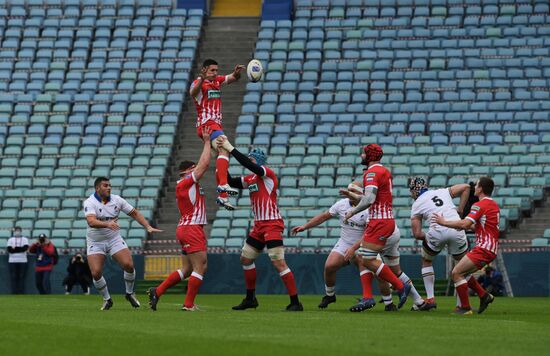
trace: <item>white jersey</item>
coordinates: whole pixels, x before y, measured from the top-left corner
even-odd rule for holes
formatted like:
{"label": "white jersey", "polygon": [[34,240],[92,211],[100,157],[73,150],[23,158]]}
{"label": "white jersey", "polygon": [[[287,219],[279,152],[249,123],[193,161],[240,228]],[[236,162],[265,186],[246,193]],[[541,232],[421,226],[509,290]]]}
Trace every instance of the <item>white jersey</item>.
{"label": "white jersey", "polygon": [[422,216],[423,219],[430,222],[429,230],[438,231],[449,230],[449,228],[431,222],[431,218],[434,213],[441,214],[446,220],[453,221],[461,220],[456,207],[453,202],[450,192],[448,188],[442,188],[444,189],[429,190],[418,197],[412,206],[411,213],[411,218],[418,216]]}
{"label": "white jersey", "polygon": [[346,213],[354,208],[348,199],[346,198],[340,200],[333,205],[331,207],[328,212],[332,216],[339,216],[341,227],[341,238],[347,242],[354,243],[360,240],[363,236],[368,220],[368,209],[361,212],[355,215],[346,223],[344,221]]}
{"label": "white jersey", "polygon": [[[16,248],[17,247],[29,246],[29,242],[27,238],[25,237],[12,237],[8,239],[7,246],[8,247]],[[27,253],[25,252],[20,252],[16,253],[9,253],[9,263],[27,263]]]}
{"label": "white jersey", "polygon": [[[121,197],[117,195],[111,194],[109,201],[105,204],[100,200],[102,199],[95,192],[83,203],[85,216],[95,215],[98,220],[103,221],[113,220],[118,218],[120,211],[129,214],[134,210],[134,207]],[[86,236],[90,241],[101,241],[120,236],[120,233],[107,228],[93,228],[88,225]]]}

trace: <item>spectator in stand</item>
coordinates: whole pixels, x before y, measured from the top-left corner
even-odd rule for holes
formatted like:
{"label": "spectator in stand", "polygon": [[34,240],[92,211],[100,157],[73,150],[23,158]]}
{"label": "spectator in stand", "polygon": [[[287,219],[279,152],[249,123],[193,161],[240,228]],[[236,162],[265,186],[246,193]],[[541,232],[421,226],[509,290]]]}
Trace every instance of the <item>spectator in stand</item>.
{"label": "spectator in stand", "polygon": [[9,261],[8,259],[11,285],[11,294],[24,294],[26,273],[27,269],[27,251],[29,247],[29,242],[27,238],[23,236],[21,227],[17,226],[14,229],[13,236],[7,241],[7,251],[9,255]]}
{"label": "spectator in stand", "polygon": [[36,254],[35,275],[36,286],[40,294],[50,294],[51,292],[50,274],[54,266],[57,262],[58,257],[56,248],[46,236],[45,234],[40,234],[37,242],[33,243],[28,251]]}

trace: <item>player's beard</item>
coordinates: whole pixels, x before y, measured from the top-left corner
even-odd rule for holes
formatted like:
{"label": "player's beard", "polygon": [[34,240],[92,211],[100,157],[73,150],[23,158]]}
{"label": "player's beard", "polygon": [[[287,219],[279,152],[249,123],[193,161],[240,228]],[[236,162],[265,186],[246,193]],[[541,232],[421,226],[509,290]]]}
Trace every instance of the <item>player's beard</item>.
{"label": "player's beard", "polygon": [[362,159],[361,164],[368,167],[369,165],[369,161],[368,163],[367,159]]}

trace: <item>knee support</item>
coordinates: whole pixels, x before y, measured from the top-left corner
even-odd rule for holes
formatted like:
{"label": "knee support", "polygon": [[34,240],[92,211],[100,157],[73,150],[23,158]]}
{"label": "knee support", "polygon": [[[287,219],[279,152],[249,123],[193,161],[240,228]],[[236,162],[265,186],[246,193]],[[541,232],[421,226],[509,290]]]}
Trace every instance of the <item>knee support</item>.
{"label": "knee support", "polygon": [[254,260],[259,256],[261,252],[257,250],[253,247],[249,245],[246,241],[242,249],[241,256],[248,259],[253,260]]}
{"label": "knee support", "polygon": [[385,258],[384,257],[384,262],[387,266],[391,267],[394,266],[398,266],[400,263],[400,257],[396,257],[398,258],[391,258],[393,259]]}
{"label": "knee support", "polygon": [[283,260],[284,258],[284,247],[282,246],[278,246],[276,247],[268,248],[268,255],[272,261]]}
{"label": "knee support", "polygon": [[360,247],[357,252],[357,254],[361,255],[363,259],[372,260],[376,259],[378,255],[378,251],[371,250],[366,248]]}

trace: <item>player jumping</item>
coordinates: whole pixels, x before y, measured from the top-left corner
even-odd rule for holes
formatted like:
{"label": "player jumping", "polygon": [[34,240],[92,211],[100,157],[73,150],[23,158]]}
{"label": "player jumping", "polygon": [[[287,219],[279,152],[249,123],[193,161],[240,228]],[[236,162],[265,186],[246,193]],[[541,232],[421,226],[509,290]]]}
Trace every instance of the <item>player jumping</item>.
{"label": "player jumping", "polygon": [[[402,307],[406,301],[409,294],[412,290],[415,298],[415,305],[423,299],[414,290],[410,278],[400,270],[398,246],[399,242],[399,233],[394,220],[392,205],[392,179],[390,171],[379,163],[384,153],[378,144],[370,144],[363,148],[361,155],[361,164],[366,166],[363,178],[364,195],[358,195],[346,189],[340,189],[341,194],[356,202],[357,206],[346,214],[346,221],[358,213],[368,208],[369,221],[362,240],[356,243],[346,254],[347,259],[352,258],[360,244],[359,252],[363,257],[363,263],[370,271],[375,272],[378,277],[391,284],[398,293],[399,297],[398,309]],[[386,264],[376,259],[379,253],[384,257]],[[394,236],[397,230],[397,237]],[[386,246],[388,242],[390,246]]]}
{"label": "player jumping", "polygon": [[240,260],[244,270],[247,294],[244,300],[238,305],[233,307],[233,310],[244,310],[250,308],[255,308],[259,305],[255,295],[256,281],[256,270],[254,262],[266,246],[268,254],[287,289],[290,299],[290,304],[286,307],[286,311],[303,311],[303,307],[299,300],[294,276],[284,258],[284,251],[282,234],[284,230],[284,223],[277,205],[277,196],[278,180],[274,172],[265,165],[267,157],[263,151],[257,148],[251,151],[247,157],[232,146],[226,138],[222,137],[218,140],[218,144],[233,155],[241,165],[250,170],[253,174],[242,177],[232,177],[228,175],[229,186],[240,189],[249,189],[252,208],[254,215],[254,227],[246,241],[243,247]]}
{"label": "player jumping", "polygon": [[[335,288],[337,271],[348,264],[344,257],[347,250],[362,238],[368,220],[367,216],[368,212],[364,212],[353,217],[348,222],[344,222],[345,214],[356,205],[349,199],[342,199],[331,206],[329,210],[321,213],[314,217],[304,225],[292,228],[291,234],[295,235],[301,232],[315,227],[336,216],[340,217],[341,232],[340,237],[326,260],[324,269],[325,287],[325,293],[318,307],[322,309],[327,308],[329,304],[336,302]],[[372,294],[372,281],[373,273],[364,267],[361,260],[361,257],[358,255],[350,261],[358,267],[362,289],[362,298],[356,306],[349,309],[353,312],[360,312],[374,307],[376,303]],[[348,190],[357,194],[363,194],[363,188],[358,184],[352,183],[348,185]],[[379,285],[381,286],[382,294],[387,295],[391,293],[386,283],[379,281]]]}
{"label": "player jumping", "polygon": [[[414,177],[409,180],[409,190],[414,201],[411,211],[411,224],[413,236],[417,239],[422,241],[422,274],[427,295],[425,303],[420,310],[426,311],[437,307],[435,302],[434,291],[435,276],[432,261],[446,245],[449,252],[457,263],[464,256],[468,248],[468,242],[465,232],[431,223],[427,233],[422,232],[422,223],[423,219],[430,222],[434,213],[442,214],[447,220],[458,221],[469,198],[470,188],[469,184],[458,184],[447,188],[432,190],[428,190],[428,186],[424,178]],[[458,209],[453,202],[455,197],[460,197]]]}
{"label": "player jumping", "polygon": [[182,268],[173,272],[157,287],[148,289],[149,303],[152,310],[156,310],[159,299],[165,292],[169,288],[189,277],[186,297],[182,309],[184,311],[194,311],[199,310],[194,302],[195,298],[202,283],[207,267],[207,240],[202,227],[207,224],[206,210],[204,194],[199,182],[209,166],[211,153],[210,130],[206,125],[201,132],[201,136],[204,142],[203,150],[198,163],[187,161],[181,162],[179,167],[180,177],[176,186],[176,198],[181,215],[176,232],[176,236],[182,247]]}
{"label": "player jumping", "polygon": [[491,263],[497,256],[499,233],[499,224],[500,212],[498,204],[491,197],[494,187],[494,183],[492,179],[488,177],[481,177],[475,187],[475,196],[479,197],[479,201],[473,204],[469,213],[465,219],[452,221],[439,214],[433,214],[432,222],[450,228],[464,230],[472,228],[475,224],[476,246],[464,256],[452,270],[452,276],[456,290],[460,300],[461,306],[455,309],[455,314],[466,315],[471,315],[473,312],[469,303],[468,288],[469,287],[476,292],[480,299],[480,303],[478,313],[482,313],[494,300],[493,296],[481,287],[475,278],[470,274],[476,271]]}
{"label": "player jumping", "polygon": [[99,177],[94,181],[95,193],[84,201],[83,207],[88,226],[86,236],[88,262],[93,279],[94,286],[102,296],[104,301],[101,310],[108,310],[114,305],[108,290],[107,283],[102,274],[106,255],[108,254],[123,268],[126,291],[126,300],[135,308],[139,308],[140,304],[135,295],[134,288],[136,274],[131,253],[120,234],[118,222],[118,217],[121,211],[140,223],[149,233],[160,232],[163,231],[152,227],[142,214],[121,197],[111,193],[111,183],[107,177]]}
{"label": "player jumping", "polygon": [[218,156],[216,162],[216,176],[218,197],[217,204],[224,207],[229,210],[236,209],[230,203],[228,199],[228,195],[237,195],[238,191],[230,187],[227,183],[227,174],[229,163],[229,153],[222,148],[215,147],[214,140],[218,137],[224,135],[222,124],[221,86],[225,84],[230,84],[240,79],[241,71],[246,67],[243,65],[236,65],[232,73],[224,76],[218,74],[218,63],[212,59],[207,59],[203,62],[201,72],[193,82],[190,89],[190,94],[194,101],[198,115],[196,124],[198,137],[201,137],[203,127],[209,127],[212,131],[210,138],[213,148],[218,151]]}

